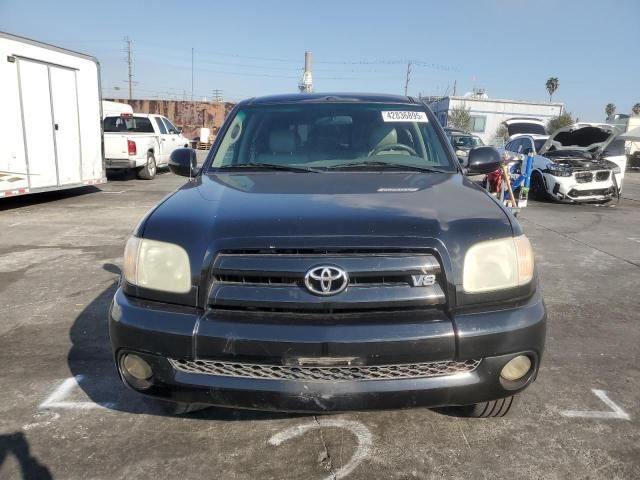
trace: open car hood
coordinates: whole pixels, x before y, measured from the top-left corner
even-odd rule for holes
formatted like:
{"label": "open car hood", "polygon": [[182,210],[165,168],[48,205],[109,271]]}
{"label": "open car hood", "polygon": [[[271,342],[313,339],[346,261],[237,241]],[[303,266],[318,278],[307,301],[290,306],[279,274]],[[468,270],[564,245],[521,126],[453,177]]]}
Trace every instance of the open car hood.
{"label": "open car hood", "polygon": [[516,117],[503,121],[502,123],[507,129],[509,137],[518,134],[530,134],[545,135],[547,134],[544,122],[540,119],[532,118]]}
{"label": "open car hood", "polygon": [[559,129],[550,136],[540,149],[538,153],[542,155],[548,152],[563,150],[567,150],[588,152],[594,155],[600,155],[619,133],[615,127],[606,125],[587,125],[581,124]]}

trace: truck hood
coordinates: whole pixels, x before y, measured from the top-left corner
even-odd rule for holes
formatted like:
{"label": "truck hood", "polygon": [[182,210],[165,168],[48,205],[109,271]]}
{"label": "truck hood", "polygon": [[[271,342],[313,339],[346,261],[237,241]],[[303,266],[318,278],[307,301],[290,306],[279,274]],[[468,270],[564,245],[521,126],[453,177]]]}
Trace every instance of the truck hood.
{"label": "truck hood", "polygon": [[585,126],[574,126],[563,128],[558,130],[550,136],[540,149],[538,153],[542,155],[548,152],[567,150],[583,152],[587,152],[596,157],[605,150],[607,146],[611,143],[619,132],[615,127],[602,125],[597,126],[587,125]]}
{"label": "truck hood", "polygon": [[501,123],[507,128],[508,136],[510,137],[517,134],[530,134],[545,135],[547,134],[544,122],[541,120],[533,118],[511,118]]}
{"label": "truck hood", "polygon": [[381,172],[300,173],[278,172],[202,175],[181,188],[155,209],[138,233],[148,238],[180,244],[190,253],[193,271],[199,271],[206,256],[222,249],[263,248],[326,248],[330,246],[392,248],[417,248],[425,246],[424,238],[435,239],[442,248],[444,257],[450,257],[454,273],[461,272],[464,255],[470,246],[478,241],[509,236],[520,233],[520,227],[492,197],[460,174]]}

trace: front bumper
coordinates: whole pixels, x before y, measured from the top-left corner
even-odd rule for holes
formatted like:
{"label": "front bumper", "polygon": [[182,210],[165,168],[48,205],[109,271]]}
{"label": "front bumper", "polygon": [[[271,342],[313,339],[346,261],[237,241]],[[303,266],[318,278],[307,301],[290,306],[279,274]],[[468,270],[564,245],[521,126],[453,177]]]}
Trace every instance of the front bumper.
{"label": "front bumper", "polygon": [[[542,297],[537,293],[526,303],[515,308],[476,313],[459,314],[447,319],[398,324],[391,318],[385,323],[350,329],[342,325],[325,325],[321,326],[253,324],[225,321],[192,309],[133,299],[118,289],[109,312],[110,333],[116,364],[124,353],[136,353],[150,364],[154,373],[152,387],[139,393],[180,402],[279,411],[334,411],[421,406],[431,407],[472,404],[508,396],[527,387],[536,377],[544,345],[546,313]],[[209,358],[224,358],[242,364],[251,352],[264,363],[282,364],[282,353],[292,349],[314,356],[319,353],[362,356],[378,352],[366,358],[399,358],[398,363],[406,363],[399,352],[409,352],[413,360],[426,362],[481,359],[480,363],[471,371],[427,377],[321,381],[247,377],[190,372],[175,368],[170,359],[201,359],[204,343]],[[505,364],[520,353],[531,357],[533,366],[529,374],[518,382],[506,382],[498,375]],[[317,338],[319,326],[325,333]],[[311,337],[306,329],[316,329]],[[455,342],[450,336],[455,330]]]}
{"label": "front bumper", "polygon": [[609,201],[615,196],[616,192],[615,188],[611,179],[603,181],[592,181],[585,183],[577,183],[573,176],[567,177],[557,177],[544,172],[543,176],[547,192],[556,201],[569,203],[590,202]]}

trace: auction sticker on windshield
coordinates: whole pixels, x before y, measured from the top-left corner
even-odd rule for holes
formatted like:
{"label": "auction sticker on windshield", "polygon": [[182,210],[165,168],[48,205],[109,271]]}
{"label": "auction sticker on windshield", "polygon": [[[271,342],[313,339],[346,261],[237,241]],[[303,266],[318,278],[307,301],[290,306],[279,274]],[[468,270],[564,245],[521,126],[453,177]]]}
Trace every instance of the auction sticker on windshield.
{"label": "auction sticker on windshield", "polygon": [[425,112],[415,111],[382,111],[382,117],[384,122],[418,122],[427,123],[428,121],[427,116]]}

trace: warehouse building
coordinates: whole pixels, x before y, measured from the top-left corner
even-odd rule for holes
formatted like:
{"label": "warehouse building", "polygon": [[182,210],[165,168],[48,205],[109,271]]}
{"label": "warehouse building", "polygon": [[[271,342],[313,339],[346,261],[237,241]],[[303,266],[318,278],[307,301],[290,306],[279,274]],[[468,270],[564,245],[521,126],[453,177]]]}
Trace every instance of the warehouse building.
{"label": "warehouse building", "polygon": [[487,144],[496,144],[496,132],[502,121],[515,117],[525,117],[536,118],[546,122],[550,119],[561,114],[564,109],[564,104],[559,103],[519,101],[489,98],[484,92],[474,92],[461,96],[448,96],[432,100],[429,105],[441,124],[447,126],[449,115],[453,109],[462,108],[468,109],[471,117],[471,124],[470,131],[481,138]]}

